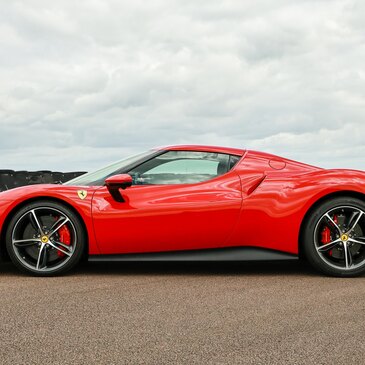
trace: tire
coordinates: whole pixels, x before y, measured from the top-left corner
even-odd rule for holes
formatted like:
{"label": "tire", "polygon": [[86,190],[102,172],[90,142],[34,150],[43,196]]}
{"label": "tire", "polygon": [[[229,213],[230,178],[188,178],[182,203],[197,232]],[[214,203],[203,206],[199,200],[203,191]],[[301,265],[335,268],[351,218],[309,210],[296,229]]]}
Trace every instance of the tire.
{"label": "tire", "polygon": [[55,276],[63,274],[75,267],[80,261],[83,255],[86,244],[86,235],[82,224],[78,216],[71,209],[59,203],[43,200],[28,204],[17,211],[7,227],[6,236],[6,245],[7,251],[14,265],[23,272],[36,276]]}
{"label": "tire", "polygon": [[325,202],[315,209],[307,219],[303,233],[303,247],[305,256],[309,262],[314,268],[323,273],[330,276],[341,277],[354,277],[359,276],[365,273],[365,202],[359,199],[350,197],[338,197]]}

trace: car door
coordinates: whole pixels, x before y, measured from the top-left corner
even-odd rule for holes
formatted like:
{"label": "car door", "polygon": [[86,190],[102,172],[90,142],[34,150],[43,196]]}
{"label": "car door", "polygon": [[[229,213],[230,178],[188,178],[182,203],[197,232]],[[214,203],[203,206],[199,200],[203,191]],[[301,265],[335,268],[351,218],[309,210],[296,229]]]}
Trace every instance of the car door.
{"label": "car door", "polygon": [[222,154],[190,151],[169,151],[146,162],[129,172],[133,179],[133,186],[121,191],[125,202],[116,202],[104,186],[95,192],[92,204],[92,212],[96,237],[100,250],[104,254],[112,254],[202,249],[222,247],[232,232],[239,218],[242,203],[241,182],[239,176],[231,169],[240,157]]}

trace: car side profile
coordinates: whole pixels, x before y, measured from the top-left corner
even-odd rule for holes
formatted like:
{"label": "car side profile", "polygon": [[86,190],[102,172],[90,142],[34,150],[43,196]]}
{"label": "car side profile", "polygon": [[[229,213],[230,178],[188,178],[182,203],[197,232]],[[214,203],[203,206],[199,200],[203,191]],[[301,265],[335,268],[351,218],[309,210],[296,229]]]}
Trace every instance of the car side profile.
{"label": "car side profile", "polygon": [[365,173],[360,171],[323,169],[262,152],[224,147],[186,145],[157,148],[123,160],[60,185],[37,185],[21,187],[0,193],[0,252],[3,260],[11,260],[21,271],[38,276],[49,276],[62,274],[73,268],[85,256],[92,261],[231,261],[307,259],[316,269],[327,275],[345,277],[361,275],[365,272]]}

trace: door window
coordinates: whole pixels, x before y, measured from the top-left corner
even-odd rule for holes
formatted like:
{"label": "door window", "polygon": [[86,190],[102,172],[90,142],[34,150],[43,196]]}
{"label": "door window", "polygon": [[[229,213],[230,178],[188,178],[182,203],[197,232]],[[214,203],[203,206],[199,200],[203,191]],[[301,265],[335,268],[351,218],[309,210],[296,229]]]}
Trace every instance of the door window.
{"label": "door window", "polygon": [[177,184],[191,184],[206,181],[212,179],[229,171],[239,160],[239,156],[231,156],[226,154],[188,151],[169,151],[140,165],[129,172],[133,179],[134,185]]}

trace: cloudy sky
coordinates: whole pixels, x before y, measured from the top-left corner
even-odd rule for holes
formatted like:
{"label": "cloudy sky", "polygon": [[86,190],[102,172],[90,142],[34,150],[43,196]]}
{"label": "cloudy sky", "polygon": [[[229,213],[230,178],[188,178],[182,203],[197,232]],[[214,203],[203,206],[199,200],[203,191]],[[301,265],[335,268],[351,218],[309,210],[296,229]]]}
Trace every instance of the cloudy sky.
{"label": "cloudy sky", "polygon": [[87,0],[83,1],[15,0],[0,0],[0,168],[24,169],[89,170],[154,146],[185,143],[224,145],[262,150],[326,167],[343,167],[365,169],[365,2],[345,0],[212,0],[199,2],[195,0]]}

